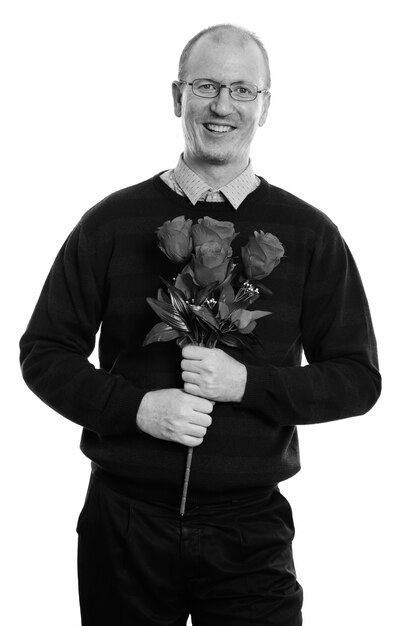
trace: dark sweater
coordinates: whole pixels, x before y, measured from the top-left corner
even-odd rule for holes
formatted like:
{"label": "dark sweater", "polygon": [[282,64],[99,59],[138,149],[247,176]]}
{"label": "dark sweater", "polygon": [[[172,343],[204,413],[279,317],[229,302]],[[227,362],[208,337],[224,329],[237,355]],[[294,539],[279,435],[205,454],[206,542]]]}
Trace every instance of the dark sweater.
{"label": "dark sweater", "polygon": [[[189,491],[189,500],[224,499],[256,488],[271,486],[295,474],[300,468],[296,425],[319,423],[366,413],[375,403],[380,393],[376,346],[367,302],[354,261],[336,226],[321,212],[301,200],[261,179],[261,184],[235,212],[229,203],[198,202],[195,206],[166,186],[158,176],[110,195],[84,215],[59,252],[21,342],[22,373],[29,387],[48,405],[83,428],[81,449],[93,462],[93,466],[121,479],[139,497],[178,502],[184,472],[186,448],[180,444],[159,440],[137,430],[136,414],[143,396],[148,390],[181,386],[180,351],[174,341],[142,347],[143,337],[158,320],[146,301],[147,296],[156,296],[161,276],[170,280],[180,271],[159,251],[155,231],[164,221],[182,214],[195,220],[207,214],[219,220],[232,220],[239,235],[232,244],[237,255],[255,229],[271,232],[281,240],[286,252],[279,266],[262,282],[274,292],[271,296],[263,295],[253,307],[274,312],[258,322],[256,331],[261,343],[253,353],[231,348],[229,353],[247,365],[248,379],[242,403],[216,403],[212,415],[213,421],[201,446],[195,449]],[[100,370],[88,362],[100,326],[99,354]],[[310,365],[301,366],[302,348]]]}

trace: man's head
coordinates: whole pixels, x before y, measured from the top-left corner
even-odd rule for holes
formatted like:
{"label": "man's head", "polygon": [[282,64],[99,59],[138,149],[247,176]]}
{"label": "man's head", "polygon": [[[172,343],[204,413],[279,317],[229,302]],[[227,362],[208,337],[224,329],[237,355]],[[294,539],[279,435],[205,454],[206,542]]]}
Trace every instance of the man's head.
{"label": "man's head", "polygon": [[[248,163],[251,142],[258,127],[263,125],[266,119],[271,94],[265,92],[270,86],[270,73],[267,52],[258,38],[250,32],[232,25],[218,25],[200,32],[187,44],[180,58],[179,71],[179,81],[173,82],[174,113],[183,119],[183,128],[185,139],[185,157],[187,162],[198,169],[213,166],[221,166],[228,169],[232,174],[244,169]],[[211,95],[216,92],[212,83],[205,83],[201,86],[188,84],[198,79],[205,79],[227,85],[228,89],[223,87],[215,97],[200,97],[199,93]],[[256,86],[258,92],[254,100],[244,100],[235,98],[247,97],[247,90],[240,85],[245,83]],[[238,89],[233,95],[228,88],[234,86],[239,83]]]}
{"label": "man's head", "polygon": [[253,41],[259,48],[264,60],[265,70],[265,86],[268,90],[271,85],[271,77],[268,53],[263,43],[255,33],[231,24],[219,24],[204,29],[199,32],[187,43],[182,52],[179,61],[178,76],[179,80],[184,79],[187,63],[192,49],[196,42],[206,35],[211,35],[214,41],[218,41],[223,38],[227,39],[236,35],[239,41],[243,43]]}

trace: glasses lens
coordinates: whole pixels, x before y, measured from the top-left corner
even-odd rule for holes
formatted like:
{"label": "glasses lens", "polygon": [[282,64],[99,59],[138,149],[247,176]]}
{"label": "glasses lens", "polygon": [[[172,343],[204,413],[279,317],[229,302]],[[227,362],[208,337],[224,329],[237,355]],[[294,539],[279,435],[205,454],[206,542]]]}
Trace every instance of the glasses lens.
{"label": "glasses lens", "polygon": [[258,90],[256,85],[250,83],[246,83],[235,83],[231,84],[231,96],[236,100],[240,100],[249,101],[254,100],[257,96]]}
{"label": "glasses lens", "polygon": [[202,97],[208,98],[212,98],[216,96],[219,92],[220,83],[206,79],[195,79],[192,84],[192,89],[195,95]]}

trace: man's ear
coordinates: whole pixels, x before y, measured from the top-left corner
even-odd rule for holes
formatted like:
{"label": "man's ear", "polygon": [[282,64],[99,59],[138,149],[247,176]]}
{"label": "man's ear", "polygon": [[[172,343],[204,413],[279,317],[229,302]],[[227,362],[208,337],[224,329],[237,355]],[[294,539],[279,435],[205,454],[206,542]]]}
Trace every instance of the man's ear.
{"label": "man's ear", "polygon": [[182,113],[182,107],[181,103],[182,99],[182,84],[175,80],[172,84],[172,92],[174,108],[174,112],[177,117],[181,117]]}
{"label": "man's ear", "polygon": [[264,125],[266,121],[269,108],[271,95],[270,93],[266,93],[265,95],[264,93],[264,101],[262,107],[262,109],[259,122],[258,124],[260,127]]}

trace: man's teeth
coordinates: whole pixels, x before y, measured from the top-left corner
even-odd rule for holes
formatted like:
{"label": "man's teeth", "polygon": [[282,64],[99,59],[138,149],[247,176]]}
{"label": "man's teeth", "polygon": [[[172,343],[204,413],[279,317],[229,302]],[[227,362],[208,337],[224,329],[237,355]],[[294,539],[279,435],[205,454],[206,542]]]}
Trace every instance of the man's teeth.
{"label": "man's teeth", "polygon": [[207,124],[205,125],[207,129],[213,132],[225,133],[230,131],[234,128],[228,125],[223,125]]}

